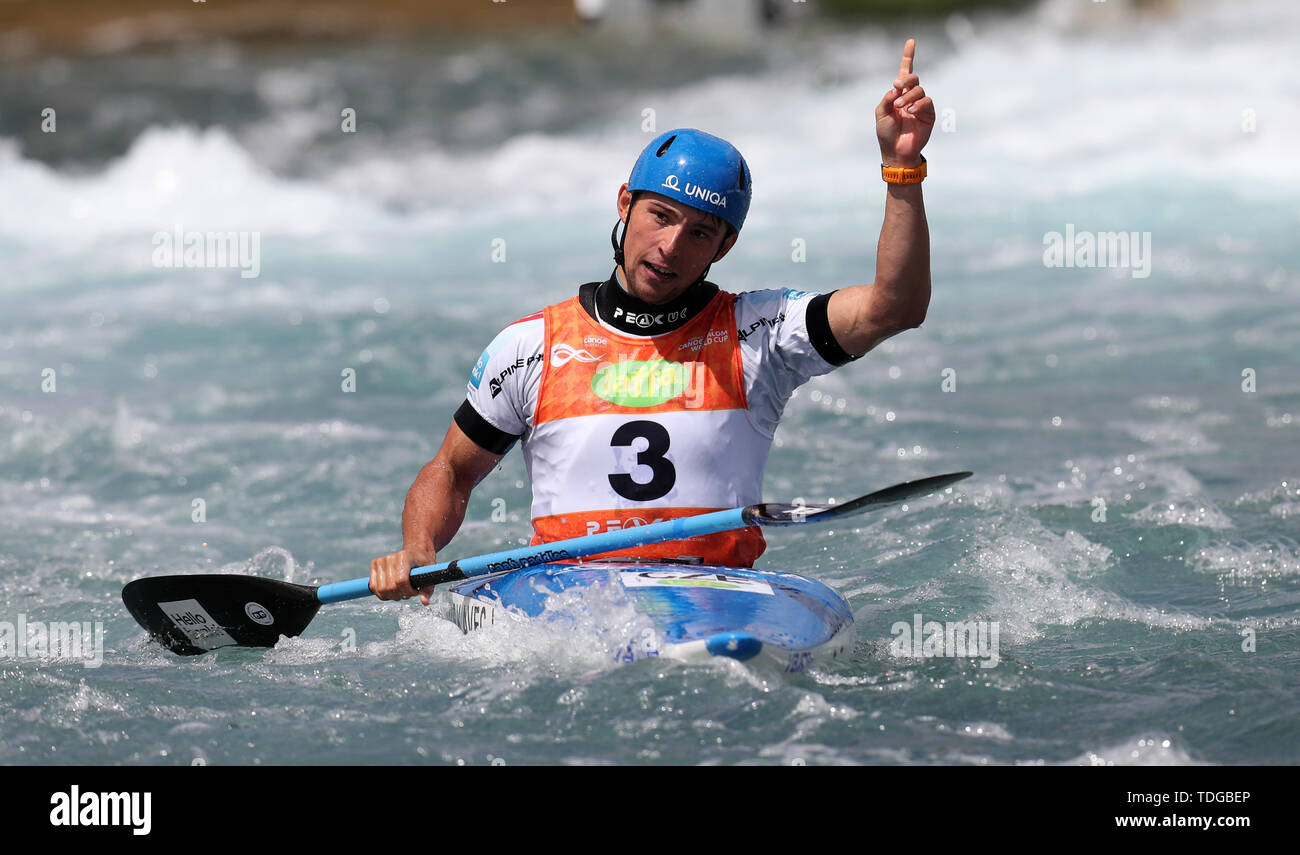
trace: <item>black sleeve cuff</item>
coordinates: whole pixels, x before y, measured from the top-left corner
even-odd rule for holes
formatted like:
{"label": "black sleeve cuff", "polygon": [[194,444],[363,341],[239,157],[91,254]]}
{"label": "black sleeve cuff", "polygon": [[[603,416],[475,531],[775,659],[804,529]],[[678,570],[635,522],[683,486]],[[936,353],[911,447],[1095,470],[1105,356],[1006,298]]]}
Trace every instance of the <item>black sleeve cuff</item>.
{"label": "black sleeve cuff", "polygon": [[848,354],[836,340],[830,327],[828,315],[828,305],[833,292],[819,295],[810,301],[806,315],[806,325],[812,344],[820,356],[828,363],[835,366],[841,366],[859,358]]}
{"label": "black sleeve cuff", "polygon": [[481,416],[475,408],[466,399],[454,414],[454,421],[466,436],[486,451],[503,456],[519,438],[497,428]]}

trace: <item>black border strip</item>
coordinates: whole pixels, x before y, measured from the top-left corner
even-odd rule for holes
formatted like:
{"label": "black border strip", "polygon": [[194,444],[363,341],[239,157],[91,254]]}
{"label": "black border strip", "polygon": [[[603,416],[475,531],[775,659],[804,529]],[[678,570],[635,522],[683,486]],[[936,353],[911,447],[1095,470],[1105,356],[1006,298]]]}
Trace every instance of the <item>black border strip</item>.
{"label": "black border strip", "polygon": [[504,455],[520,437],[508,433],[499,429],[486,420],[473,406],[469,401],[465,399],[454,414],[454,421],[471,440],[488,452],[499,455]]}
{"label": "black border strip", "polygon": [[838,367],[853,361],[861,357],[851,355],[845,351],[835,338],[829,323],[828,308],[830,299],[835,292],[829,292],[814,297],[807,308],[805,323],[812,343],[819,355],[828,363]]}

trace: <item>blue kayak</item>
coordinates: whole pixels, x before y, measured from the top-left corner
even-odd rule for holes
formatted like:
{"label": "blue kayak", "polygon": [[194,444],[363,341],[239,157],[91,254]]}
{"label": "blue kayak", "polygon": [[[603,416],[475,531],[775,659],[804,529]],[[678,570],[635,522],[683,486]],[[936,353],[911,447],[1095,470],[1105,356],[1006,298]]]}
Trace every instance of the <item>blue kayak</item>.
{"label": "blue kayak", "polygon": [[802,672],[814,664],[842,656],[851,642],[852,611],[841,596],[823,583],[795,574],[711,565],[600,561],[576,564],[547,564],[459,582],[450,588],[454,621],[465,633],[507,619],[535,619],[545,617],[552,596],[577,589],[603,589],[600,593],[624,597],[640,613],[646,615],[654,626],[653,637],[643,636],[616,643],[612,654],[615,661],[626,662],[661,656],[697,661],[719,656],[745,661],[763,661],[787,672]]}

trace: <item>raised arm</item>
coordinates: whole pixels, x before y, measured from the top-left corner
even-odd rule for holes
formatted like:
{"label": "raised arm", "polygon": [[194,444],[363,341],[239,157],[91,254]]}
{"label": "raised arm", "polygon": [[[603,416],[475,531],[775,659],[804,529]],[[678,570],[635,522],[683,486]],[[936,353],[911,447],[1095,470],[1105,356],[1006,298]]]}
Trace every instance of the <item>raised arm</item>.
{"label": "raised arm", "polygon": [[[876,279],[872,285],[848,287],[835,292],[828,305],[829,325],[838,343],[848,354],[859,356],[894,334],[923,323],[931,294],[928,228],[920,184],[888,184],[884,219],[877,251]],[[883,166],[913,168],[924,162],[920,152],[930,137],[935,120],[935,106],[920,85],[918,76],[913,72],[915,40],[906,41],[897,80],[875,108],[876,126]]]}
{"label": "raised arm", "polygon": [[[409,568],[434,564],[436,553],[452,539],[463,522],[466,507],[473,488],[496,466],[502,456],[485,450],[468,438],[453,420],[436,457],[422,468],[408,492],[402,519],[403,549],[375,559],[371,563],[371,588],[380,599],[390,600],[403,599],[416,595],[408,580]],[[428,605],[433,588],[427,588],[419,592],[423,603]]]}

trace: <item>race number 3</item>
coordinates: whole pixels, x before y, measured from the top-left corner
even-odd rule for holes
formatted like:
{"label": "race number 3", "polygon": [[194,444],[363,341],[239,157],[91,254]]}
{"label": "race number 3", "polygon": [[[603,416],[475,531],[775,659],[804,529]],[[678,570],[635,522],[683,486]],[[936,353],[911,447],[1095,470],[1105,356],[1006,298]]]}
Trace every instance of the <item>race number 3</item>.
{"label": "race number 3", "polygon": [[676,478],[675,466],[664,456],[669,449],[670,439],[666,428],[654,421],[639,420],[623,424],[615,432],[611,440],[611,447],[629,447],[638,438],[646,439],[649,446],[637,453],[636,464],[650,468],[653,474],[649,482],[638,482],[627,473],[616,473],[607,475],[611,486],[620,496],[632,501],[645,502],[661,498],[673,488]]}

